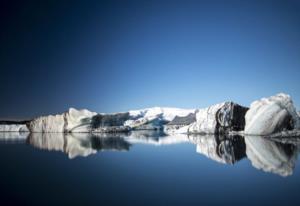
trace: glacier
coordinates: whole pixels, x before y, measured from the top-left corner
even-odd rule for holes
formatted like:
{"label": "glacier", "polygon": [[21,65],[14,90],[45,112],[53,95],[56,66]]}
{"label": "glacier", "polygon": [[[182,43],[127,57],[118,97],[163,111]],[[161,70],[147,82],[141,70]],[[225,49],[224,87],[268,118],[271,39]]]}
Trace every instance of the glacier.
{"label": "glacier", "polygon": [[79,110],[72,108],[61,114],[51,115],[38,117],[26,122],[9,124],[4,121],[0,122],[0,132],[19,132],[42,133],[116,133],[143,130],[157,130],[162,131],[167,134],[229,134],[236,133],[248,135],[260,135],[264,136],[268,135],[289,133],[299,131],[300,127],[300,117],[294,106],[290,96],[281,92],[277,95],[255,101],[251,104],[249,108],[233,102],[225,102],[213,105],[207,108],[189,109],[185,109],[166,107],[156,107],[109,114],[92,112],[86,109]]}

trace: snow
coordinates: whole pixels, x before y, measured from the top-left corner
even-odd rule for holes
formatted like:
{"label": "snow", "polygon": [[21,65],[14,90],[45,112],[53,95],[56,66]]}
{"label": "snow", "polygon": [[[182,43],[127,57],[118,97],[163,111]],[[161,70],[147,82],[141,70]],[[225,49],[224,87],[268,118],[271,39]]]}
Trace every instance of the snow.
{"label": "snow", "polygon": [[168,126],[164,128],[164,132],[171,135],[172,134],[187,134],[189,133],[189,129],[190,125],[185,125],[187,126],[178,127],[178,128],[173,126],[171,127]]}
{"label": "snow", "polygon": [[290,96],[286,94],[280,93],[280,94],[259,100],[252,103],[245,117],[246,121],[245,130],[245,134],[254,135],[269,135],[276,132],[281,132],[276,130],[281,130],[286,124],[287,118],[291,117],[294,123],[294,129],[300,129],[300,120],[298,116],[294,106],[293,107],[293,102]]}
{"label": "snow", "polygon": [[186,116],[191,113],[193,113],[197,110],[193,109],[184,109],[168,107],[151,107],[153,108],[149,108],[138,110],[133,110],[129,111],[131,117],[141,117],[145,118],[152,119],[160,115],[162,116],[163,120],[170,121],[171,121],[176,117],[174,116],[179,116],[181,117]]}
{"label": "snow", "polygon": [[[167,122],[171,121],[177,116],[181,117],[189,115],[191,113],[193,113],[197,110],[193,109],[185,109],[166,107],[151,107],[153,108],[149,108],[138,110],[133,110],[129,111],[129,113],[132,118],[132,119],[126,121],[124,125],[125,126],[127,126],[131,128],[136,128],[148,123],[156,119],[159,119],[159,121],[167,121]],[[157,124],[149,127],[147,128],[157,128]]]}

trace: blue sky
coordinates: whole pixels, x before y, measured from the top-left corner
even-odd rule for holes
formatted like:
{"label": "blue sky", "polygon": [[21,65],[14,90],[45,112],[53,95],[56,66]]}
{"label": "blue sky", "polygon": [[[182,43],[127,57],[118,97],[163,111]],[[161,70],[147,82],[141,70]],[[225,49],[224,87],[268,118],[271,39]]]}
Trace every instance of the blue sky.
{"label": "blue sky", "polygon": [[63,112],[70,107],[85,108],[99,112],[113,112],[155,106],[167,106],[189,108],[198,108],[229,100],[248,106],[254,100],[281,92],[287,93],[291,95],[298,110],[300,109],[300,97],[298,80],[300,76],[300,1],[88,1],[29,2],[17,4],[7,4],[2,6],[1,59],[0,91],[2,95],[0,111],[0,118],[30,118],[38,115]]}

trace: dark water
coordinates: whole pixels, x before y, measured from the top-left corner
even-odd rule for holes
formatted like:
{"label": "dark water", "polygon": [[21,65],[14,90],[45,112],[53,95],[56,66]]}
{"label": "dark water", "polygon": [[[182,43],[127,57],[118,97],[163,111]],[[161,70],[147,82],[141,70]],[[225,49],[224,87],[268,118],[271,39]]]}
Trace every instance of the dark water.
{"label": "dark water", "polygon": [[283,143],[279,141],[272,141],[262,137],[220,136],[192,136],[180,135],[166,136],[157,133],[137,132],[132,134],[98,136],[83,134],[35,134],[31,135],[23,134],[4,133],[0,134],[0,157],[1,167],[0,171],[1,183],[0,205],[300,205],[300,176],[298,155],[300,146],[297,139]]}

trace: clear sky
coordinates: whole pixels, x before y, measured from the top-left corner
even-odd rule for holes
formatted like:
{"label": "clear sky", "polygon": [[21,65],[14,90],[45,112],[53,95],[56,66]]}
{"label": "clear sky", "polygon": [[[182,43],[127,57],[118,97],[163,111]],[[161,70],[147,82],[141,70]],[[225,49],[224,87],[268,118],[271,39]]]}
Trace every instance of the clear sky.
{"label": "clear sky", "polygon": [[29,118],[45,114],[61,113],[70,107],[85,108],[98,112],[113,112],[155,106],[166,106],[188,108],[200,108],[224,101],[229,100],[248,106],[254,100],[281,92],[285,92],[291,95],[298,110],[300,109],[300,92],[299,88],[300,68],[300,1],[266,1],[262,0],[236,1],[144,1],[47,1],[1,2],[1,32],[0,91],[1,95],[0,118]]}

